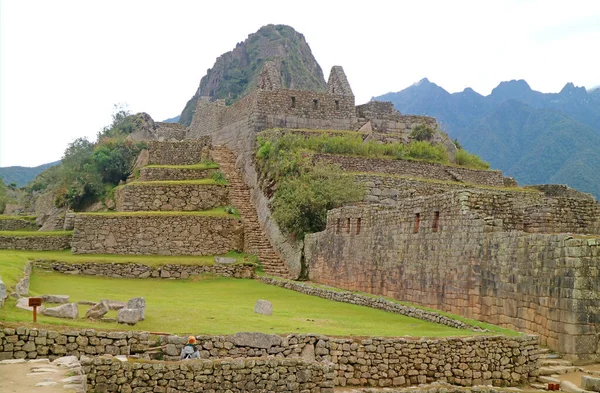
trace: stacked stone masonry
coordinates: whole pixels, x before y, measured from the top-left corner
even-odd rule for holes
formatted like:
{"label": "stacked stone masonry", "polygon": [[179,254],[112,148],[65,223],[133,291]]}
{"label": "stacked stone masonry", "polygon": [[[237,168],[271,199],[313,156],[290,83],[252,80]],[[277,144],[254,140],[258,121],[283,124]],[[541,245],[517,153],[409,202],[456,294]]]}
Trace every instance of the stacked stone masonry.
{"label": "stacked stone masonry", "polygon": [[159,181],[164,180],[177,181],[201,179],[206,178],[210,178],[213,173],[218,171],[218,169],[200,169],[180,168],[158,167],[145,167],[140,169],[140,174],[139,181]]}
{"label": "stacked stone masonry", "polygon": [[230,264],[194,265],[166,264],[162,266],[151,266],[134,263],[96,263],[90,262],[77,264],[60,262],[49,262],[42,260],[35,261],[35,266],[56,271],[62,273],[127,278],[145,278],[184,279],[194,276],[208,273],[226,277],[243,278],[255,278],[254,272],[255,266],[250,264]]}
{"label": "stacked stone masonry", "polygon": [[81,363],[87,377],[88,391],[95,392],[191,392],[237,393],[252,392],[274,392],[283,391],[293,393],[309,392],[314,393],[333,393],[333,374],[327,365],[315,362],[310,362],[299,359],[260,359],[256,358],[215,360],[193,360],[176,363],[154,362],[129,362],[109,357],[104,358],[86,359]]}
{"label": "stacked stone masonry", "polygon": [[[237,333],[232,336],[196,336],[201,358],[211,360],[230,358],[246,361],[248,357],[260,357],[277,361],[305,359],[327,365],[332,372],[333,384],[328,386],[372,386],[383,387],[416,385],[421,383],[442,382],[465,386],[479,385],[516,386],[528,383],[530,379],[537,376],[539,349],[537,337],[529,336],[520,337],[486,336],[458,338],[424,339],[390,338],[334,338],[317,335],[291,335],[284,337],[259,333]],[[105,332],[88,329],[61,332],[20,327],[0,329],[0,359],[25,358],[54,358],[66,355],[132,354],[145,352],[148,348],[163,345],[164,360],[178,360],[180,351],[187,341],[187,337],[169,336],[159,336],[157,341],[146,332]]]}
{"label": "stacked stone masonry", "polygon": [[448,181],[460,182],[497,187],[505,187],[505,179],[501,171],[493,170],[480,170],[416,161],[383,159],[321,154],[315,154],[313,158],[315,162],[320,161],[340,165],[343,171],[352,172],[369,172],[413,176],[421,178],[427,178]]}
{"label": "stacked stone masonry", "polygon": [[224,254],[232,250],[243,250],[243,228],[239,220],[232,216],[221,217],[190,214],[145,214],[131,213],[131,215],[91,214],[78,214],[75,221],[75,230],[72,241],[72,253],[77,254],[87,254],[91,253],[108,254],[129,254],[188,255],[215,255]]}
{"label": "stacked stone masonry", "polygon": [[42,236],[38,235],[26,236],[14,236],[0,235],[0,249],[24,250],[39,251],[62,250],[69,249],[72,236],[71,234],[66,234],[62,235],[54,235]]}
{"label": "stacked stone masonry", "polygon": [[359,305],[382,310],[435,323],[441,324],[459,329],[464,329],[476,331],[484,331],[479,327],[470,325],[466,323],[446,316],[439,313],[402,305],[382,298],[376,298],[345,291],[334,290],[330,290],[309,285],[293,281],[276,279],[265,277],[261,277],[261,281],[266,284],[278,286],[309,295],[323,298],[335,301]]}
{"label": "stacked stone masonry", "polygon": [[189,184],[184,183],[178,184],[169,184],[153,182],[138,184],[134,182],[126,185],[115,190],[116,211],[128,212],[139,211],[194,211],[209,210],[218,207],[229,205],[229,194],[228,189],[225,185],[209,184]]}
{"label": "stacked stone masonry", "polygon": [[[600,258],[600,238],[596,236],[573,236],[553,233],[568,230],[585,232],[569,210],[569,206],[582,207],[571,200],[551,199],[541,206],[556,206],[560,214],[540,215],[530,203],[545,196],[533,193],[493,193],[465,191],[408,199],[397,209],[387,209],[380,207],[345,207],[329,212],[326,231],[307,236],[305,252],[311,279],[323,284],[385,296],[454,313],[506,327],[540,335],[542,343],[580,362],[600,360],[600,348],[597,328],[600,322],[600,274],[597,268]],[[548,233],[526,233],[534,227],[535,231],[541,228]],[[595,223],[589,229],[596,231]]]}
{"label": "stacked stone masonry", "polygon": [[12,218],[4,217],[0,217],[0,231],[7,231],[30,230],[37,230],[38,227],[35,221],[33,221],[16,217],[10,217]]}
{"label": "stacked stone masonry", "polygon": [[192,140],[187,140],[171,142],[147,141],[149,155],[147,165],[189,165],[196,164],[204,160],[209,159],[210,139],[205,137]]}

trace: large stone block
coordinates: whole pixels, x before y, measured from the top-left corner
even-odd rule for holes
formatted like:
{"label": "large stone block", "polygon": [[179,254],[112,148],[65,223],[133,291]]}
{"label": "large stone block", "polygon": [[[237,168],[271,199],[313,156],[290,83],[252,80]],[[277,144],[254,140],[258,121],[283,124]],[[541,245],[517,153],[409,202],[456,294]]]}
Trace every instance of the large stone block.
{"label": "large stone block", "polygon": [[127,308],[123,308],[118,311],[117,318],[117,323],[125,324],[134,325],[142,319],[142,310],[137,308],[133,309]]}
{"label": "large stone block", "polygon": [[282,341],[281,337],[276,335],[272,335],[256,332],[240,332],[233,335],[232,339],[235,345],[240,346],[244,346],[253,348],[270,349],[271,347],[281,345]]}
{"label": "large stone block", "polygon": [[145,318],[146,303],[145,298],[141,297],[136,297],[138,298],[133,298],[128,301],[127,304],[126,308],[131,309],[139,309],[140,311],[140,320],[144,320]]}
{"label": "large stone block", "polygon": [[72,319],[77,319],[79,316],[78,303],[70,303],[68,304],[64,304],[60,306],[50,308],[46,308],[41,311],[43,315],[61,318]]}

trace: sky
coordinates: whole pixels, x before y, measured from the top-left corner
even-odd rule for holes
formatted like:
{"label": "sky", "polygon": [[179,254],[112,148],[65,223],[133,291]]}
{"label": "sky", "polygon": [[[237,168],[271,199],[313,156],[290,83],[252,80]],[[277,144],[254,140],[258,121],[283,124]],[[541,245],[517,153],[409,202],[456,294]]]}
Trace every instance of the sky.
{"label": "sky", "polygon": [[342,65],[359,104],[369,101],[371,97],[401,90],[426,77],[451,93],[470,87],[485,96],[502,81],[524,78],[535,91],[558,92],[568,82],[589,88],[600,85],[600,0],[509,0],[371,1],[363,3],[344,1],[231,1],[75,0],[0,0],[0,166],[36,166],[60,159],[68,144],[80,136],[94,141],[99,130],[110,123],[115,104],[126,104],[131,112],[147,112],[156,122],[179,115],[196,90],[201,79],[217,58],[266,24],[288,24],[303,34],[327,77],[332,65]]}

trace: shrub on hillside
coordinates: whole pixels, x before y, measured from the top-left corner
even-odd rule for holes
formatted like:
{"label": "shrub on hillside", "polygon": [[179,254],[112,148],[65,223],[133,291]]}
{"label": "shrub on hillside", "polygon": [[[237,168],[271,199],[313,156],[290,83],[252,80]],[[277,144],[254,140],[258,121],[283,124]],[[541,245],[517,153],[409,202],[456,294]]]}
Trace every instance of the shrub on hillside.
{"label": "shrub on hillside", "polygon": [[280,184],[275,194],[273,206],[273,216],[280,226],[292,234],[300,238],[304,237],[306,233],[311,233],[324,230],[326,225],[327,211],[345,204],[362,200],[365,192],[364,188],[355,184],[352,177],[340,175],[341,171],[338,166],[317,163],[314,167],[298,176],[284,179]]}
{"label": "shrub on hillside", "polygon": [[412,129],[410,136],[413,139],[417,141],[430,141],[433,137],[435,133],[435,132],[431,127],[421,124],[419,124]]}
{"label": "shrub on hillside", "polygon": [[449,159],[446,151],[442,145],[433,145],[428,142],[422,141],[416,141],[407,145],[407,157],[415,159],[435,162],[440,163],[448,163]]}
{"label": "shrub on hillside", "polygon": [[475,169],[490,169],[490,164],[482,159],[478,156],[474,154],[468,152],[460,148],[455,154],[454,159],[456,164],[467,167]]}

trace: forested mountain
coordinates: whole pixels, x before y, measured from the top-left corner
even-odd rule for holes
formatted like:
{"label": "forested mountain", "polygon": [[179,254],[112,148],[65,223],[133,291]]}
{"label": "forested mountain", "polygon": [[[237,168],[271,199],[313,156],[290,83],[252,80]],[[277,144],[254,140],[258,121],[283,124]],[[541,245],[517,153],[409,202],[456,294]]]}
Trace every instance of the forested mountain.
{"label": "forested mountain", "polygon": [[396,108],[406,114],[421,114],[436,117],[451,137],[458,139],[463,146],[491,163],[492,167],[500,169],[507,175],[515,177],[518,182],[524,184],[561,183],[593,194],[600,200],[600,89],[589,90],[567,83],[559,93],[542,93],[534,90],[523,80],[503,82],[486,97],[468,88],[461,92],[451,94],[426,78],[419,82],[397,93],[389,93],[373,99],[393,102]]}
{"label": "forested mountain", "polygon": [[11,166],[9,167],[0,167],[0,177],[4,182],[4,184],[9,185],[12,183],[16,183],[16,187],[21,187],[27,184],[32,180],[39,174],[45,170],[60,163],[60,161],[53,162],[34,167]]}

